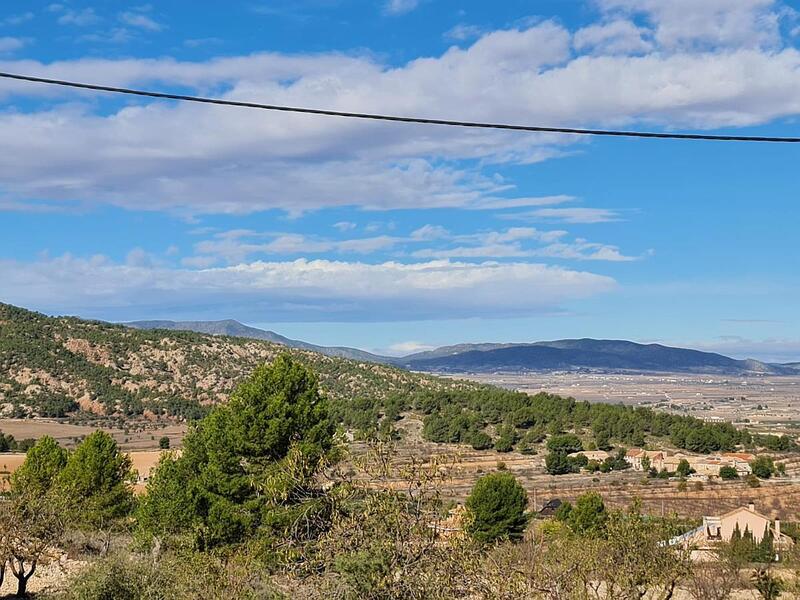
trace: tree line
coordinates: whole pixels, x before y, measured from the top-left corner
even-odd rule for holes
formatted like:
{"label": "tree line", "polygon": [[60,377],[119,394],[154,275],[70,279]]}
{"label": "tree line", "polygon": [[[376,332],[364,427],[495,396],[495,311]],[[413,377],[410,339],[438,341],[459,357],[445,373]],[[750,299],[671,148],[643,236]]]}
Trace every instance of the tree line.
{"label": "tree line", "polygon": [[[508,451],[514,447],[523,452],[550,435],[559,435],[570,431],[591,436],[593,448],[609,450],[614,442],[628,446],[643,446],[652,438],[668,439],[674,446],[688,451],[705,454],[733,450],[739,446],[750,447],[760,446],[783,451],[799,451],[800,446],[788,436],[756,435],[727,423],[708,423],[693,417],[656,411],[649,408],[586,402],[542,392],[534,395],[487,386],[476,389],[423,391],[413,395],[408,404],[424,415],[423,437],[432,442],[472,444],[477,450],[494,446],[499,451]],[[488,432],[491,428],[496,432],[493,437]]]}

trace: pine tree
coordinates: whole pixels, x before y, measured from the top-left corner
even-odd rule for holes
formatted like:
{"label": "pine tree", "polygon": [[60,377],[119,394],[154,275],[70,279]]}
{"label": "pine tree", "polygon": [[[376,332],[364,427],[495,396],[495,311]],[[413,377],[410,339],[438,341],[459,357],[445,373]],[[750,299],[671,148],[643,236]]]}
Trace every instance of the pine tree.
{"label": "pine tree", "polygon": [[[134,506],[132,465],[130,457],[119,449],[117,443],[108,433],[98,430],[88,436],[69,457],[63,469],[58,476],[58,483],[70,507],[69,516],[73,524],[87,531],[101,530],[107,533],[124,519]],[[108,542],[106,538],[106,550]]]}
{"label": "pine tree", "polygon": [[756,549],[755,556],[755,562],[772,562],[774,555],[774,537],[770,528],[769,523],[768,522],[765,526],[764,534]]}
{"label": "pine tree", "polygon": [[732,554],[736,557],[740,559],[744,559],[744,552],[742,534],[738,522],[736,522],[731,538],[730,542],[730,546]]}
{"label": "pine tree", "polygon": [[752,562],[755,558],[757,550],[757,544],[752,533],[747,524],[742,536],[742,549],[743,551],[742,556]]}
{"label": "pine tree", "polygon": [[184,438],[182,455],[176,458],[168,456],[161,462],[148,483],[148,496],[139,504],[144,539],[185,532],[193,534],[198,548],[209,548],[242,542],[259,530],[266,537],[291,529],[301,518],[310,520],[314,484],[313,479],[334,445],[334,426],[329,417],[327,400],[320,392],[316,375],[288,354],[282,354],[269,365],[258,367],[231,395],[229,402],[218,406]]}
{"label": "pine tree", "polygon": [[466,502],[466,507],[470,511],[472,519],[467,529],[468,533],[479,543],[490,543],[500,539],[516,540],[521,539],[528,521],[525,511],[528,501],[526,491],[511,473],[492,473],[479,478]]}

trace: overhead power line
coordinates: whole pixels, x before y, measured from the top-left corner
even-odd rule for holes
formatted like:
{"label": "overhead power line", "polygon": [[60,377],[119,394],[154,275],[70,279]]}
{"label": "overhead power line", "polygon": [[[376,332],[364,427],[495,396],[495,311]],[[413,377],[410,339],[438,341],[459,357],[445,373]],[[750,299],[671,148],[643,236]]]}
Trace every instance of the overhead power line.
{"label": "overhead power line", "polygon": [[0,78],[58,86],[128,95],[161,99],[284,112],[338,117],[367,120],[422,124],[468,128],[596,136],[647,138],[679,140],[695,140],[739,142],[800,143],[800,137],[785,137],[707,134],[697,133],[679,133],[573,128],[524,125],[400,116],[309,108],[230,100],[154,91],[101,85],[10,73],[0,72]]}

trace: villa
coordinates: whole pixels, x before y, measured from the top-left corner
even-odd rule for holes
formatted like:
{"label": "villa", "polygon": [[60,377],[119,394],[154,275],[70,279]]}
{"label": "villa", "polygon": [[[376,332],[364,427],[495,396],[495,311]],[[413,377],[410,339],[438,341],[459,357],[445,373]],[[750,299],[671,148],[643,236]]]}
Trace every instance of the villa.
{"label": "villa", "polygon": [[718,477],[721,468],[727,466],[734,467],[739,476],[749,475],[752,471],[749,463],[755,459],[754,455],[746,453],[724,453],[713,455],[691,455],[680,453],[671,454],[664,451],[647,451],[640,448],[632,448],[627,451],[625,459],[635,471],[643,471],[643,460],[646,456],[651,467],[657,471],[665,470],[671,473],[676,471],[681,461],[685,459],[697,474],[709,477]]}
{"label": "villa", "polygon": [[576,457],[579,455],[584,455],[589,461],[593,460],[598,462],[602,462],[612,455],[608,452],[600,450],[586,451],[581,451],[572,453],[567,456],[572,457]]}
{"label": "villa", "polygon": [[697,561],[712,560],[716,558],[714,551],[721,543],[730,542],[738,529],[740,534],[749,531],[752,535],[755,543],[761,542],[767,531],[771,533],[776,554],[780,554],[793,546],[794,542],[791,538],[781,532],[781,523],[779,519],[771,521],[769,517],[757,512],[754,504],[750,503],[747,507],[739,507],[720,516],[704,516],[702,525],[684,534],[675,537],[669,540],[669,545],[682,545],[691,550],[692,559]]}
{"label": "villa", "polygon": [[662,467],[662,463],[667,454],[663,451],[649,451],[639,448],[631,448],[626,453],[625,459],[635,471],[644,471],[642,460],[646,457],[650,462],[650,466],[660,471]]}

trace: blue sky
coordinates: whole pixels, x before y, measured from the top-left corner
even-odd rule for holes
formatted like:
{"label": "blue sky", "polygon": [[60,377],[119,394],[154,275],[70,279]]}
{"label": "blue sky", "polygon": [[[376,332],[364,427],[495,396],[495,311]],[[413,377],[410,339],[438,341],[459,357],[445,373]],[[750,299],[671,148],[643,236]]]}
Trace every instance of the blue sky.
{"label": "blue sky", "polygon": [[[464,341],[520,341],[589,336],[682,344],[771,360],[800,360],[797,152],[795,146],[583,138],[372,123],[115,97],[0,80],[0,300],[47,312],[113,320],[233,318],[313,342],[397,353]],[[0,70],[51,77],[302,106],[420,116],[549,125],[800,135],[800,18],[797,3],[774,0],[631,0],[451,2],[433,0],[260,2],[192,3],[5,2],[0,10]]]}

